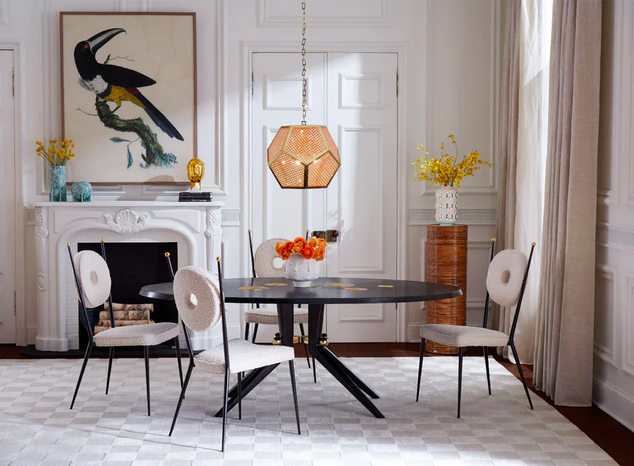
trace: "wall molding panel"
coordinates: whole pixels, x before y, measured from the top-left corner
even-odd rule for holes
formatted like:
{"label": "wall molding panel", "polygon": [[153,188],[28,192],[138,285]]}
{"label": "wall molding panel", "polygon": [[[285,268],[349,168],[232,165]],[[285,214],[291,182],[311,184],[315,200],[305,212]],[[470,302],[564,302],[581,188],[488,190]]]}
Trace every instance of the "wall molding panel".
{"label": "wall molding panel", "polygon": [[608,31],[602,38],[601,94],[599,144],[600,177],[597,191],[595,328],[594,361],[594,382],[593,403],[634,431],[634,326],[634,228],[634,164],[631,154],[634,147],[634,136],[631,131],[634,115],[634,3],[629,1],[605,0],[603,4],[602,25],[604,31]]}
{"label": "wall molding panel", "polygon": [[[363,3],[353,0],[320,0],[319,3],[315,2],[310,5],[310,24],[321,27],[389,27],[387,0],[364,0]],[[258,27],[295,27],[301,19],[301,11],[298,3],[291,0],[258,0],[257,4],[258,16]],[[332,12],[338,13],[334,16]]]}
{"label": "wall molding panel", "polygon": [[634,271],[629,272],[625,272],[624,275],[626,287],[626,294],[624,322],[622,322],[623,328],[623,362],[622,367],[625,372],[633,376],[634,376]]}
{"label": "wall molding panel", "polygon": [[[458,223],[470,225],[496,225],[497,217],[497,210],[480,210],[472,209],[466,210],[458,209]],[[408,222],[409,226],[424,226],[436,224],[434,209],[410,209],[408,212]]]}
{"label": "wall molding panel", "polygon": [[[617,273],[615,268],[605,265],[597,265],[596,270],[596,280],[602,280],[603,285],[611,287],[610,297],[612,306],[611,308],[607,307],[603,310],[603,317],[609,317],[608,322],[609,324],[604,331],[609,332],[612,343],[610,347],[597,341],[597,337],[596,333],[597,325],[595,321],[594,353],[603,360],[608,363],[617,368],[615,357],[614,344],[617,340],[616,329],[614,318],[613,306],[618,302],[618,289],[616,277]],[[596,308],[595,306],[595,312],[598,312]]]}
{"label": "wall molding panel", "polygon": [[8,25],[9,21],[8,14],[8,0],[0,0],[0,25]]}
{"label": "wall molding panel", "polygon": [[634,227],[630,227],[625,225],[616,225],[603,222],[597,222],[597,242],[598,244],[607,248],[616,248],[631,252],[634,252]]}

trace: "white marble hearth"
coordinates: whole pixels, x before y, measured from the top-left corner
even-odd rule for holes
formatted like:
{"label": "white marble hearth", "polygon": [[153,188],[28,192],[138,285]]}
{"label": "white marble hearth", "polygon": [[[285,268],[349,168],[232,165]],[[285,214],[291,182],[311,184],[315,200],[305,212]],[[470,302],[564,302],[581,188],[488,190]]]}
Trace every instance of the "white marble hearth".
{"label": "white marble hearth", "polygon": [[[211,270],[216,255],[220,255],[222,234],[221,225],[221,208],[223,204],[219,202],[198,202],[192,203],[133,201],[115,201],[117,202],[63,203],[44,202],[35,205],[35,253],[37,264],[37,326],[36,349],[44,351],[66,351],[79,348],[78,308],[66,243],[70,243],[75,253],[79,242],[98,242],[102,237],[107,242],[178,242],[179,267],[190,265],[202,266]],[[196,350],[210,347],[216,340],[212,332],[192,333],[192,342]]]}

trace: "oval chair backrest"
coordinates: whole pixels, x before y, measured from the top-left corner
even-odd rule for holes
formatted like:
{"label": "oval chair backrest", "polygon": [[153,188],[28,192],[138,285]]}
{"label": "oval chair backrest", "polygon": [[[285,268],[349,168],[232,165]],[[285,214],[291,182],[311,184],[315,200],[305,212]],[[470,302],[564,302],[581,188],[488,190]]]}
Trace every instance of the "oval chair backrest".
{"label": "oval chair backrest", "polygon": [[111,289],[111,278],[108,266],[102,256],[90,250],[84,250],[76,254],[74,258],[79,284],[87,308],[95,308],[102,305],[108,300]]}
{"label": "oval chair backrest", "polygon": [[185,325],[192,330],[202,332],[210,330],[217,325],[221,317],[220,297],[218,277],[201,267],[187,266],[178,270],[174,278],[174,298],[180,316]]}
{"label": "oval chair backrest", "polygon": [[500,252],[494,257],[489,266],[487,275],[486,284],[487,290],[491,299],[495,302],[502,306],[512,307],[518,303],[527,266],[527,256],[522,252],[517,250],[509,249]]}
{"label": "oval chair backrest", "polygon": [[284,277],[285,274],[281,264],[278,268],[275,264],[275,259],[279,257],[279,261],[282,261],[275,249],[278,242],[287,240],[280,238],[273,239],[270,239],[264,242],[260,245],[255,253],[255,268],[256,276],[264,278],[280,277]]}

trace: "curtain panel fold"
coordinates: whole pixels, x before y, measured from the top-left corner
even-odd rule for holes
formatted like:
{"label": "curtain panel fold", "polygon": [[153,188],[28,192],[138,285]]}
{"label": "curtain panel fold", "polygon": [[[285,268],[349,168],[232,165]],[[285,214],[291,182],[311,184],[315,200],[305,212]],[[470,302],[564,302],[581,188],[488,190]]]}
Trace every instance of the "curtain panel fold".
{"label": "curtain panel fold", "polygon": [[596,202],[601,40],[601,0],[555,0],[550,72],[549,130],[541,273],[534,369],[534,385],[552,398],[557,405],[576,406],[590,406],[592,401],[595,259]]}
{"label": "curtain panel fold", "polygon": [[[502,72],[498,130],[498,182],[496,252],[514,247],[515,214],[516,196],[515,182],[517,166],[519,98],[520,52],[520,0],[512,0],[503,4],[506,8]],[[511,309],[499,306],[495,303],[493,328],[509,334],[512,320]],[[508,348],[499,348],[498,353],[506,357]]]}

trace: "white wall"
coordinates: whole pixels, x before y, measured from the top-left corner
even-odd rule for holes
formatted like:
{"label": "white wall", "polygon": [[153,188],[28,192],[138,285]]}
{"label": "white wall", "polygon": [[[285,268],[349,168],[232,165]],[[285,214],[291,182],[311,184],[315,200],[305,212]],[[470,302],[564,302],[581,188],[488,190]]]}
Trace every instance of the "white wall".
{"label": "white wall", "polygon": [[633,97],[634,83],[634,4],[628,0],[604,1],[603,19],[602,60],[598,187],[595,335],[594,350],[594,403],[634,431],[634,169],[632,132],[634,105]]}
{"label": "white wall", "polygon": [[[17,220],[23,243],[16,245],[20,258],[25,256],[25,269],[18,292],[18,344],[33,343],[36,326],[32,204],[47,198],[43,169],[32,150],[35,140],[56,137],[61,132],[59,78],[59,12],[84,10],[101,11],[193,11],[197,12],[198,74],[198,116],[199,154],[207,163],[206,188],[213,190],[215,199],[225,202],[223,250],[227,277],[248,274],[245,237],[250,215],[248,176],[251,162],[244,157],[248,137],[243,126],[249,115],[249,50],[296,51],[300,43],[299,1],[287,0],[0,0],[0,40],[0,46],[13,44],[18,49],[17,98],[20,107],[18,165],[23,194],[20,204],[23,217]],[[419,156],[416,146],[420,142],[435,149],[448,133],[456,134],[464,152],[473,147],[495,162],[495,110],[500,0],[309,0],[308,50],[316,51],[365,51],[393,49],[399,53],[401,93],[398,104],[405,107],[404,121],[399,121],[407,149],[407,164]],[[468,323],[480,323],[489,243],[495,229],[497,184],[494,170],[484,170],[461,189],[461,223],[469,223]],[[424,241],[426,226],[433,223],[433,189],[413,181],[412,167],[404,163],[400,167],[403,183],[401,194],[408,206],[399,224],[403,255],[400,266],[402,278],[424,279]],[[128,199],[174,199],[174,194],[155,187],[117,186],[95,190],[95,200]],[[418,325],[425,319],[419,305],[409,304],[402,339],[418,341]],[[231,323],[232,332],[238,332],[239,316],[236,311]]]}

